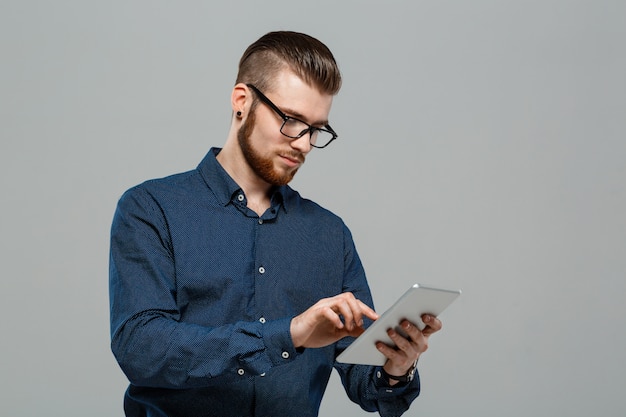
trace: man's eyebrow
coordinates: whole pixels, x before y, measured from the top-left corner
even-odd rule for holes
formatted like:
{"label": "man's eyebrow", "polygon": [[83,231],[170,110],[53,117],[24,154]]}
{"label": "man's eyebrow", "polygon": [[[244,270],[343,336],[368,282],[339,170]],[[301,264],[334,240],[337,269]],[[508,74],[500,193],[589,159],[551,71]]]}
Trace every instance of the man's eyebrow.
{"label": "man's eyebrow", "polygon": [[305,116],[297,111],[294,110],[289,108],[285,108],[281,107],[281,111],[287,115],[291,117],[299,119],[311,125],[312,126],[324,126],[328,125],[328,120],[323,120],[310,123],[307,121]]}

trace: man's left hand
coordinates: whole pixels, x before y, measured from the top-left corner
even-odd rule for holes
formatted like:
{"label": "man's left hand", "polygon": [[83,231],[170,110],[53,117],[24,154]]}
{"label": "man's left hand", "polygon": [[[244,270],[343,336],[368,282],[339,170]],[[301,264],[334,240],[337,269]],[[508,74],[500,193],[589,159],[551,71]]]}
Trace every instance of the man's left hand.
{"label": "man's left hand", "polygon": [[[427,313],[421,317],[427,327],[420,331],[418,327],[414,324],[406,320],[402,321],[400,325],[409,338],[406,338],[393,329],[388,329],[388,335],[394,343],[395,347],[389,346],[379,341],[376,345],[380,352],[384,354],[388,359],[384,367],[385,372],[390,375],[400,376],[406,374],[422,353],[428,349],[428,340],[430,335],[442,329],[442,324],[439,319]],[[391,384],[395,383],[392,379]]]}

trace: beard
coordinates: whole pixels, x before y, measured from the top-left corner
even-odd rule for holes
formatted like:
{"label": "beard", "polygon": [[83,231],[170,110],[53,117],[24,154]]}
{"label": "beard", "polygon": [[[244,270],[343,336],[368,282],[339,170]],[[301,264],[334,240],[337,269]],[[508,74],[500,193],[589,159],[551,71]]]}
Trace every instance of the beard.
{"label": "beard", "polygon": [[[274,163],[271,156],[265,156],[253,148],[250,138],[254,129],[256,118],[256,112],[252,111],[249,115],[238,131],[237,136],[241,150],[246,161],[256,175],[264,181],[274,186],[280,186],[288,184],[294,177],[298,169],[280,171],[274,168]],[[286,156],[292,157],[304,162],[304,155],[298,152],[289,151],[282,153]]]}

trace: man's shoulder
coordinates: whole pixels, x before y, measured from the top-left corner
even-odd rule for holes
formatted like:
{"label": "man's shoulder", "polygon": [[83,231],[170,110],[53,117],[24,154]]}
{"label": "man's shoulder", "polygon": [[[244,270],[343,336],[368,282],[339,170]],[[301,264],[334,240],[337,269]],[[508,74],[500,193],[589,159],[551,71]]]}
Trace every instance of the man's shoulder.
{"label": "man's shoulder", "polygon": [[288,206],[306,215],[311,215],[319,218],[323,218],[329,221],[343,223],[343,221],[339,216],[329,209],[314,201],[308,198],[303,197],[299,192],[290,187],[286,187],[287,191],[285,192],[285,196]]}
{"label": "man's shoulder", "polygon": [[146,197],[152,199],[160,200],[164,198],[180,196],[184,194],[188,194],[199,187],[198,175],[196,170],[172,174],[164,177],[149,179],[133,186],[125,191],[121,198],[122,200],[130,198],[139,198]]}
{"label": "man's shoulder", "polygon": [[142,182],[136,185],[129,190],[141,189],[147,191],[165,191],[178,189],[187,185],[187,184],[195,182],[198,176],[197,174],[197,170],[189,170],[189,171],[177,173],[162,177],[149,179]]}

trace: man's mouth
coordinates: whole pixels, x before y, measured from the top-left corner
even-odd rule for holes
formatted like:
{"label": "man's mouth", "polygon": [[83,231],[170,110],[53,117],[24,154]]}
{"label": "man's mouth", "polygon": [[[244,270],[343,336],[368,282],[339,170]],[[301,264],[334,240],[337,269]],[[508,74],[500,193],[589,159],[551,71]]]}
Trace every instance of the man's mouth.
{"label": "man's mouth", "polygon": [[304,162],[304,156],[300,155],[281,154],[280,156],[287,165],[291,167],[296,167],[303,164]]}

